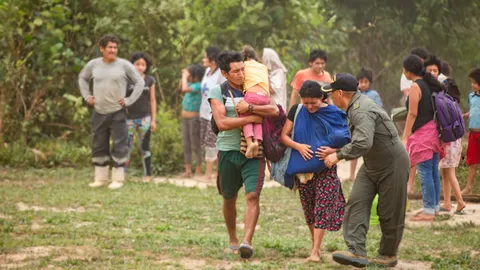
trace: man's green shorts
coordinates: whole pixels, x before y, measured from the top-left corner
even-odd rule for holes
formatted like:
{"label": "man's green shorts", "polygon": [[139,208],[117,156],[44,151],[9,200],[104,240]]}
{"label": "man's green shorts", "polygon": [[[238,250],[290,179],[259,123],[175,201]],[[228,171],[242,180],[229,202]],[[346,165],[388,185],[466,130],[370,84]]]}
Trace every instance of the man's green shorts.
{"label": "man's green shorts", "polygon": [[220,194],[227,199],[234,197],[242,186],[245,185],[245,193],[256,192],[259,196],[263,187],[265,172],[265,159],[247,159],[240,151],[219,151],[218,173],[217,186]]}

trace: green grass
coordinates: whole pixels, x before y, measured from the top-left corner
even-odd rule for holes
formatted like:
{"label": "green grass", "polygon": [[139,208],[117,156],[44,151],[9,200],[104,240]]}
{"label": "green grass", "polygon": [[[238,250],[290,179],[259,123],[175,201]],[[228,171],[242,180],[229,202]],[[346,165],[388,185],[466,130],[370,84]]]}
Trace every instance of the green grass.
{"label": "green grass", "polygon": [[[105,188],[91,189],[86,185],[92,178],[92,169],[48,169],[32,170],[0,170],[0,251],[0,269],[15,257],[17,265],[24,269],[46,268],[50,266],[73,269],[219,269],[223,268],[230,269],[345,269],[331,261],[330,252],[346,249],[341,232],[327,232],[323,245],[324,258],[321,264],[304,264],[303,259],[307,257],[311,243],[297,194],[292,193],[284,188],[274,188],[264,189],[261,199],[261,215],[254,239],[255,257],[252,261],[245,262],[236,256],[222,254],[228,240],[221,210],[222,200],[215,188],[202,189],[177,187],[169,184],[145,184],[131,181],[122,189],[112,192]],[[428,262],[436,269],[475,269],[480,267],[480,259],[471,250],[480,250],[480,228],[469,223],[459,227],[434,225],[430,227],[406,228],[399,255],[402,260]],[[381,236],[379,226],[374,226],[369,232],[367,245],[370,256],[375,256]],[[243,191],[238,200],[238,223],[242,223],[245,205]],[[18,203],[45,208],[38,211],[18,211]],[[46,247],[49,251],[39,255],[31,247]],[[238,228],[240,238],[244,230]]]}

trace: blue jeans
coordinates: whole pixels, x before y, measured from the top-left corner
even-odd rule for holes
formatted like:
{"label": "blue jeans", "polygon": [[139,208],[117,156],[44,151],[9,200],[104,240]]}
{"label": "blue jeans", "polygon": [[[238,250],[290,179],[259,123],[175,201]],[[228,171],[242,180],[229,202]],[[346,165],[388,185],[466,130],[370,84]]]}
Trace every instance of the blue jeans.
{"label": "blue jeans", "polygon": [[439,207],[440,197],[440,175],[438,165],[439,167],[439,154],[435,153],[431,159],[422,162],[417,164],[417,170],[419,174],[421,182],[422,188],[422,195],[423,199],[424,213],[433,215],[437,211],[441,208]]}

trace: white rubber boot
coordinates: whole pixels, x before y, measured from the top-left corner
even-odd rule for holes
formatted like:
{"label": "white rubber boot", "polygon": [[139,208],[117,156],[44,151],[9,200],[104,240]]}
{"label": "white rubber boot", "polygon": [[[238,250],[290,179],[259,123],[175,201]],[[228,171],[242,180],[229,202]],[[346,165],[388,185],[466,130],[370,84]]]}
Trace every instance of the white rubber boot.
{"label": "white rubber boot", "polygon": [[124,168],[122,167],[112,167],[112,182],[108,187],[108,188],[113,190],[121,188],[124,184],[125,176]]}
{"label": "white rubber boot", "polygon": [[107,166],[95,166],[95,173],[94,182],[89,184],[89,188],[90,187],[94,188],[103,186],[107,184],[108,180],[109,167]]}

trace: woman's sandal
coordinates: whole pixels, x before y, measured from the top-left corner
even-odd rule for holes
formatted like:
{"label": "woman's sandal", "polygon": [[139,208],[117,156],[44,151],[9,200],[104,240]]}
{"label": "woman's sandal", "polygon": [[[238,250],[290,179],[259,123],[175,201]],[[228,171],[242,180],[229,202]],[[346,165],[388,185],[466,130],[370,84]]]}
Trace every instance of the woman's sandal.
{"label": "woman's sandal", "polygon": [[466,205],[462,207],[463,208],[458,209],[453,213],[456,215],[467,215],[467,214],[464,209],[466,208]]}

